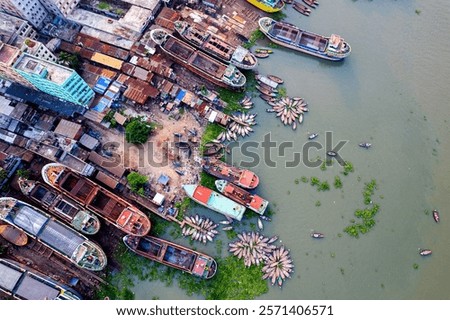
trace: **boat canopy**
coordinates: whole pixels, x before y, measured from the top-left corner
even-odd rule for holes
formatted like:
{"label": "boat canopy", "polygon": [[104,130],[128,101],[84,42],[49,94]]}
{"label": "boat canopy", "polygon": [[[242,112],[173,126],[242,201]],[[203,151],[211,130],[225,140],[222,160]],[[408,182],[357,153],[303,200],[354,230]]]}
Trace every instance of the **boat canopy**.
{"label": "boat canopy", "polygon": [[334,34],[333,33],[330,37],[329,42],[330,47],[335,48],[333,49],[338,49],[338,48],[340,44],[343,39],[338,35]]}
{"label": "boat canopy", "polygon": [[235,61],[242,62],[247,54],[248,54],[249,50],[242,47],[243,46],[238,46],[233,54],[233,58]]}

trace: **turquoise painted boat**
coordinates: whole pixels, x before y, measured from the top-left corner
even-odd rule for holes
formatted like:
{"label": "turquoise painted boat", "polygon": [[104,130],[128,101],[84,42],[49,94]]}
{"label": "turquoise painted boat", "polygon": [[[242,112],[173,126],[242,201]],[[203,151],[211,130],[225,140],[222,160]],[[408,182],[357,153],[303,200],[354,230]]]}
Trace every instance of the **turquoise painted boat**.
{"label": "turquoise painted boat", "polygon": [[200,185],[183,185],[183,189],[184,189],[188,197],[189,197],[196,202],[205,206],[210,209],[236,220],[241,221],[241,220],[246,209],[243,205],[239,204],[232,200],[210,189]]}

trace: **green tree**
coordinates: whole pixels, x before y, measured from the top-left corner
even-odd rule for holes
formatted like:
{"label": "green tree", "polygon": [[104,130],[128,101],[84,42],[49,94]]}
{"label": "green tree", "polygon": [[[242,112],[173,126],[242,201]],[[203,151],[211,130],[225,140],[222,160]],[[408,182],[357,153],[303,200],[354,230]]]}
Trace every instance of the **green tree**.
{"label": "green tree", "polygon": [[7,171],[2,168],[0,168],[0,182],[7,178]]}
{"label": "green tree", "polygon": [[30,171],[25,169],[21,169],[17,170],[17,176],[21,178],[28,179],[30,175]]}
{"label": "green tree", "polygon": [[127,180],[131,190],[142,195],[144,192],[144,187],[147,182],[148,182],[148,178],[147,177],[136,172],[132,172],[127,176]]}
{"label": "green tree", "polygon": [[153,125],[148,123],[144,121],[140,118],[134,118],[126,125],[125,129],[125,133],[126,141],[132,143],[143,143],[147,142],[149,136],[154,127]]}

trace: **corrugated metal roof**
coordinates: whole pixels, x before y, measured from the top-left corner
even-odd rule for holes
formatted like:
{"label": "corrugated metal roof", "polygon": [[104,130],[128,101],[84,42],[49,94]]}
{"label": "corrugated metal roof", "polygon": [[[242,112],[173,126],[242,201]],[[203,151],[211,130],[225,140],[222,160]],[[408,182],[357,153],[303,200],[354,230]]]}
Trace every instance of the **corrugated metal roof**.
{"label": "corrugated metal roof", "polygon": [[54,132],[58,134],[69,138],[74,139],[81,133],[81,125],[73,122],[68,121],[62,118],[58,125],[54,131]]}
{"label": "corrugated metal roof", "polygon": [[123,62],[123,61],[106,55],[98,52],[95,52],[92,56],[91,60],[112,68],[118,70],[120,70],[122,66]]}

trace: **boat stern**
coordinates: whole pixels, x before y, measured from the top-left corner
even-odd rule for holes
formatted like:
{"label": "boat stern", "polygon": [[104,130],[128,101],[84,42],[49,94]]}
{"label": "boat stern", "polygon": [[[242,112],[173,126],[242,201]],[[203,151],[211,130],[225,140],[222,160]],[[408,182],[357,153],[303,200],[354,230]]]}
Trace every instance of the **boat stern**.
{"label": "boat stern", "polygon": [[107,263],[107,259],[106,255],[100,247],[96,244],[91,241],[86,240],[75,250],[72,256],[72,260],[74,260],[77,264],[79,266],[84,269],[92,271],[101,271],[106,267]]}
{"label": "boat stern", "polygon": [[269,17],[263,17],[258,20],[258,24],[260,31],[262,31],[264,34],[268,35],[269,32],[275,20]]}
{"label": "boat stern", "polygon": [[197,185],[184,185],[182,186],[185,192],[188,197],[192,198],[197,187]]}

